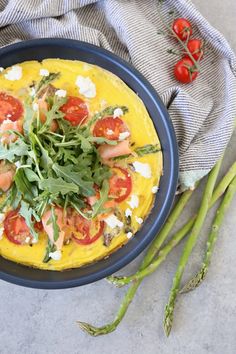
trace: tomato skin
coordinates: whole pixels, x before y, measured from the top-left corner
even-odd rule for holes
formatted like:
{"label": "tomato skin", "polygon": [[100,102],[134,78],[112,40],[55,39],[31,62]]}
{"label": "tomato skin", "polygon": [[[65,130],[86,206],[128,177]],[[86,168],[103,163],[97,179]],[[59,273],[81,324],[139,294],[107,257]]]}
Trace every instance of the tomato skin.
{"label": "tomato skin", "polygon": [[[109,196],[113,197],[116,203],[120,203],[126,199],[130,194],[132,190],[132,181],[131,176],[128,172],[128,171],[120,167],[116,166],[112,170],[119,173],[118,174],[116,173],[110,178],[109,183],[110,188],[109,192]],[[119,175],[121,174],[122,176]]]}
{"label": "tomato skin", "polygon": [[30,240],[32,240],[32,235],[31,237],[30,231],[27,225],[26,224],[25,219],[19,214],[18,210],[13,210],[9,212],[8,212],[5,218],[4,223],[4,230],[7,237],[9,241],[13,243],[19,245],[23,245],[28,243],[25,242],[27,237],[30,237]]}
{"label": "tomato skin", "polygon": [[99,137],[103,137],[109,140],[117,140],[119,139],[119,135],[120,133],[128,131],[124,122],[119,118],[115,118],[108,116],[97,121],[94,128],[93,133],[94,136]]}
{"label": "tomato skin", "polygon": [[75,232],[72,233],[72,239],[77,243],[81,245],[86,245],[91,244],[97,240],[102,236],[104,229],[105,225],[104,221],[95,221],[95,224],[97,231],[94,235],[91,235],[90,231],[91,231],[93,221],[89,221],[85,219],[80,215],[76,214],[78,215],[75,218],[75,228],[77,232],[79,232],[82,237],[77,237]]}
{"label": "tomato skin", "polygon": [[23,106],[20,101],[16,98],[3,92],[0,92],[0,122],[1,124],[4,120],[8,119],[14,122],[18,120],[23,114]]}
{"label": "tomato skin", "polygon": [[[188,49],[192,55],[193,57],[196,61],[201,60],[202,60],[203,56],[203,41],[198,39],[193,39],[189,40],[187,45]],[[189,58],[188,54],[187,53],[185,57],[187,57]]]}
{"label": "tomato skin", "polygon": [[70,122],[72,126],[76,126],[85,122],[85,121],[88,116],[88,109],[86,104],[81,98],[74,96],[68,96],[67,102],[59,109],[65,114],[64,119]]}
{"label": "tomato skin", "polygon": [[187,19],[183,18],[176,18],[173,23],[172,28],[175,33],[179,38],[180,40],[184,41],[188,39],[192,34],[192,28],[190,23]]}
{"label": "tomato skin", "polygon": [[198,75],[198,71],[195,71],[195,66],[192,60],[188,58],[183,58],[175,64],[174,69],[174,75],[176,79],[180,82],[185,84],[190,83],[195,80]]}

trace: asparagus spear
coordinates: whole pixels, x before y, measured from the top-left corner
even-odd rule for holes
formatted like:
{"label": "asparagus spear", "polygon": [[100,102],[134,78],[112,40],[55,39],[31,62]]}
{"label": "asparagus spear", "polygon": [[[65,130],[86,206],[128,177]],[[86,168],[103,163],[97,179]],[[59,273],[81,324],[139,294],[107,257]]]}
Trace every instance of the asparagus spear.
{"label": "asparagus spear", "polygon": [[200,285],[205,278],[207,274],[215,244],[219,234],[219,230],[226,212],[230,205],[232,201],[233,197],[236,192],[236,176],[230,184],[228,188],[221,204],[219,208],[216,213],[215,218],[213,222],[211,231],[209,235],[207,243],[207,247],[202,265],[199,271],[194,277],[187,282],[180,292],[181,293],[185,293],[193,290]]}
{"label": "asparagus spear", "polygon": [[185,267],[192,252],[192,250],[196,243],[201,229],[205,219],[208,210],[214,187],[219,171],[222,161],[222,157],[214,167],[211,171],[208,178],[205,189],[199,212],[194,223],[192,231],[185,245],[173,280],[173,284],[171,289],[170,294],[169,300],[165,308],[164,325],[164,329],[167,336],[169,336],[172,327],[173,319],[174,308],[179,289],[180,284]]}
{"label": "asparagus spear", "polygon": [[[132,281],[140,280],[154,272],[160,264],[164,261],[166,257],[172,249],[174,247],[185,237],[187,233],[191,230],[197,216],[193,216],[176,234],[159,253],[159,257],[153,263],[152,261],[166,239],[175,221],[178,218],[180,210],[180,205],[185,206],[183,199],[179,206],[177,204],[161,231],[153,242],[144,258],[144,267],[148,268],[140,269],[135,274],[125,277],[111,276],[106,279],[118,287],[125,285]],[[209,206],[209,209],[214,205],[217,200],[221,197],[232,180],[236,174],[236,161],[230,168],[229,170],[219,183],[215,189]],[[186,191],[182,196],[183,198],[187,198]],[[149,268],[147,266],[150,264]]]}
{"label": "asparagus spear", "polygon": [[[92,336],[96,336],[109,333],[115,330],[121,321],[125,314],[142,280],[137,280],[139,281],[133,283],[128,290],[119,309],[114,321],[104,326],[100,327],[96,327],[91,325],[87,323],[78,321],[79,326],[86,332]],[[210,207],[212,207],[215,203],[224,193],[229,184],[236,175],[236,161],[229,170],[215,189],[211,200]],[[181,236],[181,231],[185,235],[190,231],[195,220],[195,217],[194,217],[178,231]],[[146,255],[143,261],[142,265],[148,263],[146,257],[148,256]],[[156,238],[152,244],[150,250],[159,237],[160,233]],[[169,222],[170,216],[167,222],[171,230],[171,226]],[[172,216],[173,210],[171,214]]]}

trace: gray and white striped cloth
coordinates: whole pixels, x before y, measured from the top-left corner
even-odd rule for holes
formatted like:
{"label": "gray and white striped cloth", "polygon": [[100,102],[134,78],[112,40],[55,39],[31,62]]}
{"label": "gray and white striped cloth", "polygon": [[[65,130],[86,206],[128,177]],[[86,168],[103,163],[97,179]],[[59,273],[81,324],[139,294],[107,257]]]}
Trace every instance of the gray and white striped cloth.
{"label": "gray and white striped cloth", "polygon": [[196,180],[205,175],[220,157],[228,142],[233,130],[236,113],[236,58],[225,38],[204,19],[189,0],[164,0],[162,12],[166,20],[170,19],[169,10],[175,10],[176,16],[187,17],[193,25],[195,38],[203,38],[207,45],[207,52],[202,62],[200,77],[194,83],[187,85],[182,85],[175,81],[173,74],[173,66],[177,58],[167,53],[168,48],[179,48],[177,43],[171,38],[157,34],[163,28],[157,10],[158,0],[18,0],[0,0],[0,45],[4,46],[15,41],[47,37],[60,37],[77,39],[89,42],[112,51],[133,64],[150,82],[161,96],[164,102],[168,107],[178,140],[180,156],[180,182],[183,188],[192,186]]}

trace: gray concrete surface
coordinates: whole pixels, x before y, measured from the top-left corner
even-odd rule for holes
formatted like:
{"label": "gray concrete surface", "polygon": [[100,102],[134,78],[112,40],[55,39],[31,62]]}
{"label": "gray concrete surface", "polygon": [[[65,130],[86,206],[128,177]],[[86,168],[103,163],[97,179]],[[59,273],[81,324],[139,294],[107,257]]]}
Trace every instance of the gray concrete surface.
{"label": "gray concrete surface", "polygon": [[[132,354],[236,354],[236,239],[235,235],[236,223],[236,198],[225,220],[212,262],[207,280],[194,292],[179,298],[176,308],[173,330],[169,339],[165,338],[162,328],[163,309],[167,299],[172,279],[181,251],[182,245],[175,250],[157,272],[144,281],[135,298],[126,316],[117,330],[110,335],[97,338],[92,338],[80,331],[75,322],[78,319],[101,325],[112,319],[122,299],[125,289],[115,289],[104,280],[81,288],[59,291],[50,291],[27,289],[0,281],[0,354],[111,354],[115,353]],[[217,27],[226,37],[236,51],[236,36],[235,32],[236,6],[235,0],[194,0],[196,5],[215,27]],[[196,270],[200,262],[207,233],[213,212],[207,224],[202,233],[202,238],[195,250],[190,264],[184,277],[186,279]],[[236,134],[232,138],[224,165],[224,171],[235,160]],[[199,194],[194,199],[179,222],[179,226],[197,208],[199,201]],[[139,258],[119,273],[127,273],[137,268]]]}

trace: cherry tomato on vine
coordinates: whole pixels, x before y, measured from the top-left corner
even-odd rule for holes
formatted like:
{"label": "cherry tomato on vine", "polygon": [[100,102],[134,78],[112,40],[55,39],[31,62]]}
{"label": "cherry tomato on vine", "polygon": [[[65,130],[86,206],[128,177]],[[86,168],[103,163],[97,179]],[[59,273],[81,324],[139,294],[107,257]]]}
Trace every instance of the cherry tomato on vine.
{"label": "cherry tomato on vine", "polygon": [[[198,39],[192,39],[188,41],[187,46],[189,51],[192,55],[195,60],[198,61],[202,59],[203,57],[203,41]],[[187,53],[185,57],[189,57]]]}
{"label": "cherry tomato on vine", "polygon": [[173,30],[179,38],[180,39],[183,41],[187,40],[192,34],[192,28],[190,23],[187,19],[183,18],[178,18],[174,20],[172,27]]}
{"label": "cherry tomato on vine", "polygon": [[198,72],[195,65],[191,59],[187,58],[183,58],[175,64],[174,69],[174,75],[177,80],[182,83],[189,83],[195,80],[198,75]]}

